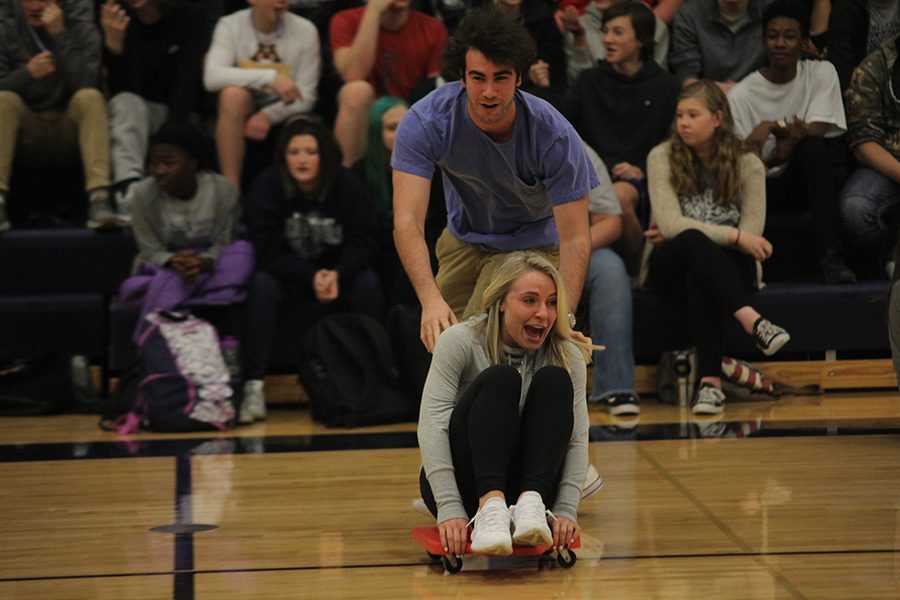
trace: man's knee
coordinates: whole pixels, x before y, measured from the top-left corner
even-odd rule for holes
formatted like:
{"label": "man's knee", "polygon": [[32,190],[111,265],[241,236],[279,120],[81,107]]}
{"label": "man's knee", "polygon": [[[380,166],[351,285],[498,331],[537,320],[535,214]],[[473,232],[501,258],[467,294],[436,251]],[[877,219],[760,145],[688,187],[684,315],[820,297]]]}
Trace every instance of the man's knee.
{"label": "man's knee", "polygon": [[146,100],[137,94],[130,92],[120,92],[111,98],[108,103],[109,116],[111,120],[120,119],[126,119],[130,120],[139,119],[146,119],[148,111]]}
{"label": "man's knee", "polygon": [[246,89],[235,86],[227,86],[221,90],[218,100],[219,113],[220,117],[224,116],[241,118],[242,119],[250,115],[254,107],[252,95]]}
{"label": "man's knee", "polygon": [[84,88],[77,91],[72,97],[69,102],[69,106],[76,111],[93,110],[103,110],[105,113],[105,102],[102,94],[97,88]]}
{"label": "man's knee", "polygon": [[375,90],[367,81],[353,81],[343,85],[338,94],[338,98],[339,110],[345,111],[348,110],[355,112],[367,112],[376,98]]}
{"label": "man's knee", "polygon": [[0,91],[0,114],[5,125],[10,122],[9,119],[14,118],[18,118],[28,107],[17,93],[10,91]]}
{"label": "man's knee", "polygon": [[619,201],[621,207],[624,213],[629,214],[635,214],[636,212],[639,199],[639,194],[637,188],[630,183],[622,181],[618,181],[613,184],[613,188]]}

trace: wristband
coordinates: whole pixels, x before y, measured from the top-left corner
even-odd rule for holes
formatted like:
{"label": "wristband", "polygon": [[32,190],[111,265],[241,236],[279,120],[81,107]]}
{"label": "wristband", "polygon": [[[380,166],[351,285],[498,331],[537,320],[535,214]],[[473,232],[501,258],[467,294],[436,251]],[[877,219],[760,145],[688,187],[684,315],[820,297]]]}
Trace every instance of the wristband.
{"label": "wristband", "polygon": [[741,229],[738,227],[736,227],[737,231],[737,235],[733,245],[737,246],[739,243],[740,238],[741,234]]}

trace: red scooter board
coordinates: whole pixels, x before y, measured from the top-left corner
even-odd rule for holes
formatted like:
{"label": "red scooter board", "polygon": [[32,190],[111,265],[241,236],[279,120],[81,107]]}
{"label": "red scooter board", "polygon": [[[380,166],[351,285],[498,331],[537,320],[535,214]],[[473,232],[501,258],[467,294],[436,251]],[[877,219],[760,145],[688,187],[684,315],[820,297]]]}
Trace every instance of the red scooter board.
{"label": "red scooter board", "polygon": [[[439,529],[435,526],[429,527],[416,527],[412,529],[412,537],[419,545],[423,547],[433,560],[441,560],[446,570],[450,573],[458,573],[462,567],[462,557],[444,554],[443,546],[440,539]],[[574,541],[561,551],[555,551],[552,547],[544,546],[524,546],[514,545],[512,556],[521,557],[549,555],[555,553],[557,561],[563,568],[571,568],[575,563],[577,559],[573,549],[580,547],[580,536],[576,536]],[[475,554],[471,549],[471,542],[467,542],[465,554]]]}

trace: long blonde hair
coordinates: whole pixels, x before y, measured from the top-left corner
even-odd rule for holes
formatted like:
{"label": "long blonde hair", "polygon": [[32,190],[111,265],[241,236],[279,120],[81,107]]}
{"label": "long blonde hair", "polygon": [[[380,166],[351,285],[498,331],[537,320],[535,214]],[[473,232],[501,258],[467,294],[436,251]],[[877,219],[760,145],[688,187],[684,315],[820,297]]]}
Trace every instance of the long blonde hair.
{"label": "long blonde hair", "polygon": [[[720,205],[734,205],[738,198],[741,177],[739,159],[746,151],[744,145],[735,133],[733,119],[726,96],[716,84],[707,80],[698,80],[684,87],[678,98],[678,102],[690,98],[695,98],[702,102],[711,113],[721,112],[722,116],[721,123],[716,129],[713,140],[715,154],[713,170],[716,176],[716,182],[713,190],[713,200]],[[677,117],[673,122],[670,138],[670,163],[671,183],[678,196],[691,197],[702,193],[707,187],[702,175],[703,166],[695,151],[684,143],[677,131]]]}
{"label": "long blonde hair", "polygon": [[553,280],[557,295],[557,317],[552,329],[545,340],[543,346],[548,364],[562,367],[571,373],[571,367],[564,342],[570,341],[578,346],[584,355],[585,362],[589,362],[592,347],[573,339],[573,332],[567,318],[569,307],[566,291],[557,268],[541,254],[533,251],[518,251],[511,253],[508,257],[495,271],[491,282],[484,291],[482,305],[487,317],[480,326],[491,364],[502,364],[504,355],[501,346],[502,315],[499,307],[514,284],[521,276],[530,271],[537,271],[545,274]]}

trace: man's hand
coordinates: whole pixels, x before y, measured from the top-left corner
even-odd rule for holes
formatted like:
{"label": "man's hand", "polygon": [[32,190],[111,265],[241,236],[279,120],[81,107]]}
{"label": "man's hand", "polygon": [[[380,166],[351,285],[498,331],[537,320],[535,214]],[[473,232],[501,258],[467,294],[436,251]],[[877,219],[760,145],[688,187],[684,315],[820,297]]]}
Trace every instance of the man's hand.
{"label": "man's hand", "polygon": [[130,18],[124,9],[113,0],[108,0],[101,8],[101,17],[100,21],[104,34],[104,42],[108,50],[115,55],[121,55],[123,51],[124,43],[126,35],[126,30],[130,22]]}
{"label": "man's hand", "polygon": [[379,16],[383,13],[390,8],[394,1],[395,0],[369,0],[366,4],[366,9],[375,11]]}
{"label": "man's hand", "polygon": [[214,265],[214,261],[208,257],[200,257],[194,250],[188,249],[184,249],[177,253],[170,259],[169,263],[174,271],[186,282],[191,283],[202,273],[211,271]]}
{"label": "man's hand", "polygon": [[40,79],[54,72],[56,68],[53,58],[53,54],[48,51],[44,51],[37,54],[30,59],[26,65],[26,68],[34,79]]}
{"label": "man's hand", "polygon": [[339,293],[338,278],[338,274],[335,270],[320,269],[314,276],[313,283],[314,291],[316,298],[320,303],[327,304],[336,301]]}
{"label": "man's hand", "polygon": [[422,316],[420,330],[420,338],[428,351],[433,352],[435,346],[438,338],[442,331],[446,330],[453,324],[457,323],[457,318],[446,302],[442,297],[439,296],[428,303],[423,303],[422,310]]}
{"label": "man's hand", "polygon": [[260,141],[264,140],[268,134],[272,124],[270,119],[266,113],[259,111],[250,117],[245,124],[244,131],[244,136],[251,140]]}
{"label": "man's hand", "polygon": [[44,9],[41,18],[43,27],[47,34],[53,37],[63,32],[65,28],[64,23],[64,17],[62,8],[54,2],[50,2]]}
{"label": "man's hand", "polygon": [[761,121],[746,138],[746,142],[748,145],[757,156],[761,155],[762,148],[771,133],[778,136],[779,126],[773,121]]}
{"label": "man's hand", "polygon": [[539,59],[539,60],[532,64],[529,70],[529,78],[533,84],[539,87],[546,88],[550,87],[550,76],[549,65],[544,61]]}
{"label": "man's hand", "polygon": [[580,19],[580,15],[577,9],[571,5],[567,5],[564,9],[555,11],[554,18],[560,32],[570,32],[576,36],[585,34],[585,29],[581,23]]}
{"label": "man's hand", "polygon": [[626,162],[622,162],[613,166],[610,172],[614,179],[623,180],[642,180],[645,176],[643,171],[638,167]]}
{"label": "man's hand", "polygon": [[795,115],[789,124],[787,124],[785,129],[788,137],[796,141],[799,141],[806,138],[809,134],[807,123],[799,117]]}
{"label": "man's hand", "polygon": [[457,556],[462,556],[466,551],[466,547],[468,539],[468,522],[464,519],[449,519],[438,524],[438,527],[442,546],[445,553]]}
{"label": "man's hand", "polygon": [[301,99],[302,95],[295,82],[289,77],[281,73],[277,73],[270,87],[279,97],[285,104],[290,104],[297,100]]}

